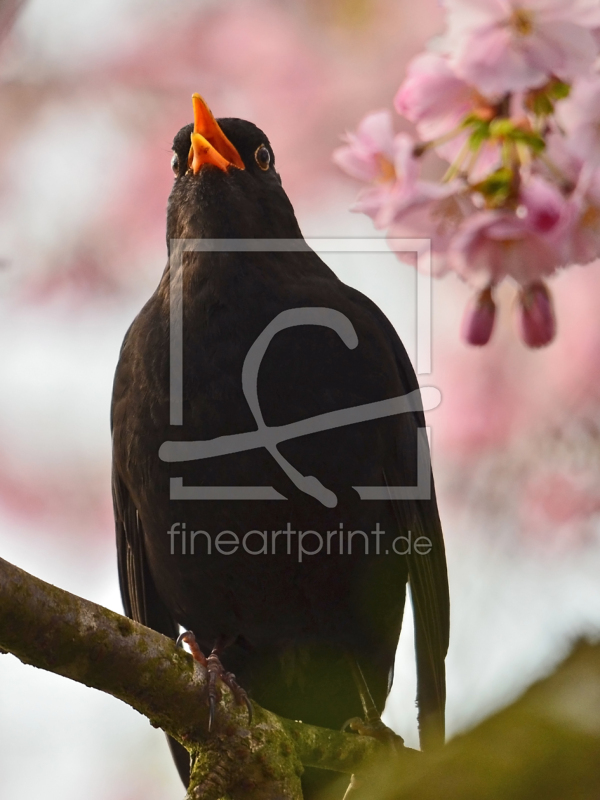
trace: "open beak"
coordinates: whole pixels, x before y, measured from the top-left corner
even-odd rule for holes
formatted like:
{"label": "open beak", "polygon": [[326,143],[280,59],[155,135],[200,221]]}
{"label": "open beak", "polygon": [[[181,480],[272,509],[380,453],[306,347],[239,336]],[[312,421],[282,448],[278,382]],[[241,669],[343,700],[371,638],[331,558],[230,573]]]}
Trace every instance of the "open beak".
{"label": "open beak", "polygon": [[204,164],[211,164],[225,171],[232,165],[240,169],[245,169],[244,164],[237,150],[225,135],[206,104],[199,94],[194,93],[192,97],[194,112],[194,130],[191,136],[191,147],[188,158],[188,165],[196,175]]}

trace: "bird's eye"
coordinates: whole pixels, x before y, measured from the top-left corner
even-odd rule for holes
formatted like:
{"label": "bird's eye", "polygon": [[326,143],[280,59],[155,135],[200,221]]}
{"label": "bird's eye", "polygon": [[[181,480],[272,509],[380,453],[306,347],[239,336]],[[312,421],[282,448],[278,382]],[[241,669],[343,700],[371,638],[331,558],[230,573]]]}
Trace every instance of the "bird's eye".
{"label": "bird's eye", "polygon": [[171,166],[173,171],[175,175],[178,175],[179,169],[179,159],[177,154],[175,153],[172,157],[171,162]]}
{"label": "bird's eye", "polygon": [[270,155],[269,151],[265,145],[260,145],[255,153],[255,159],[260,168],[265,171],[269,169],[270,161]]}

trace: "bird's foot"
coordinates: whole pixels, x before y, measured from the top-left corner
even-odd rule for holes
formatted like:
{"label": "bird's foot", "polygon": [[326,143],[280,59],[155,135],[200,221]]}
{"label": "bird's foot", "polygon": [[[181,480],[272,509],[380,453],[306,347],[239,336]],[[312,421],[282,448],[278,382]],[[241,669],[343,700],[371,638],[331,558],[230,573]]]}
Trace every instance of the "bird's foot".
{"label": "bird's foot", "polygon": [[360,717],[353,717],[343,724],[342,730],[349,730],[353,731],[361,736],[371,736],[379,741],[383,744],[390,744],[396,747],[404,748],[404,739],[390,728],[377,717],[377,719],[365,720]]}
{"label": "bird's foot", "polygon": [[251,725],[253,715],[251,703],[244,689],[239,686],[233,673],[226,671],[221,662],[218,653],[218,648],[214,648],[207,658],[202,652],[192,631],[184,631],[177,639],[177,647],[184,643],[189,646],[191,654],[206,670],[208,674],[208,683],[207,690],[209,710],[209,718],[208,729],[210,733],[214,725],[216,705],[221,700],[220,682],[226,685],[231,691],[237,705],[245,705],[248,711],[249,723]]}
{"label": "bird's foot", "polygon": [[384,724],[380,718],[365,720],[359,717],[348,719],[341,730],[350,730],[360,735],[369,736],[376,739],[382,743],[392,746],[395,749],[404,750],[404,741],[402,737],[397,734]]}
{"label": "bird's foot", "polygon": [[[406,751],[403,738],[397,734],[384,724],[379,717],[364,721],[360,716],[348,720],[341,729],[352,731],[360,735],[371,736],[392,749],[396,755]],[[353,775],[343,800],[365,800],[372,797],[369,782],[362,776]]]}

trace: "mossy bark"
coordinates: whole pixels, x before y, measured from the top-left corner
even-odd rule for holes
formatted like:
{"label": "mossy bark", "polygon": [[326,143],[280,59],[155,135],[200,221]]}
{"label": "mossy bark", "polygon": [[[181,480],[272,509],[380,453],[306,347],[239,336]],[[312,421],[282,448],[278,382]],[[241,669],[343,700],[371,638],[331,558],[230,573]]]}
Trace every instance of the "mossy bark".
{"label": "mossy bark", "polygon": [[207,672],[188,653],[176,648],[172,640],[136,622],[49,584],[0,559],[0,645],[25,663],[53,672],[108,693],[130,705],[187,747],[193,758],[192,779],[188,793],[189,800],[218,800],[222,798],[252,800],[301,799],[300,778],[303,764],[349,773],[362,770],[384,748],[374,739],[319,728],[280,718],[254,704],[254,722],[249,726],[246,708],[237,706],[224,686],[213,732],[208,734],[208,709],[205,692]]}
{"label": "mossy bark", "polygon": [[401,757],[373,739],[315,727],[280,718],[254,704],[254,721],[248,726],[247,710],[237,706],[224,686],[213,733],[207,734],[208,710],[205,698],[206,676],[204,669],[170,639],[122,616],[41,581],[0,559],[0,646],[26,662],[109,693],[132,706],[187,747],[193,758],[192,780],[187,800],[301,800],[300,777],[304,765],[360,775],[361,796],[382,800],[502,800],[566,800],[598,800],[600,796],[600,646],[581,642],[554,674],[530,688],[520,699],[447,745],[441,752],[421,755],[407,749]]}

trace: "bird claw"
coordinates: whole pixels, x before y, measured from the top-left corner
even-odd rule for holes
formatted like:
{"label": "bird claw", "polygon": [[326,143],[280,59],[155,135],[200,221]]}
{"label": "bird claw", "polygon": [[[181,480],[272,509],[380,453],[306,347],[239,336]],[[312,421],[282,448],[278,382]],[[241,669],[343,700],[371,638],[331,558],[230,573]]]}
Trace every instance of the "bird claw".
{"label": "bird claw", "polygon": [[207,658],[200,648],[192,631],[184,631],[177,639],[176,646],[181,646],[184,642],[188,645],[193,658],[197,661],[208,671],[208,684],[207,689],[209,710],[208,731],[211,732],[215,721],[217,703],[221,698],[221,693],[218,683],[218,679],[229,688],[237,705],[245,705],[248,712],[248,724],[252,724],[253,712],[251,703],[244,689],[237,684],[234,673],[226,672],[219,658],[217,646]]}
{"label": "bird claw", "polygon": [[404,750],[404,741],[402,737],[394,732],[379,719],[369,720],[366,721],[359,717],[355,717],[346,721],[342,727],[342,731],[350,730],[360,735],[372,737],[384,744],[389,745],[397,750]]}
{"label": "bird claw", "polygon": [[238,705],[245,705],[248,712],[249,724],[252,724],[253,715],[253,711],[251,702],[244,689],[242,689],[236,681],[234,673],[224,673],[221,677],[222,681],[230,688]]}
{"label": "bird claw", "polygon": [[[390,747],[398,756],[402,752],[412,752],[406,750],[403,738],[383,723],[380,717],[375,717],[365,720],[359,717],[354,717],[347,720],[342,727],[343,731],[350,730],[360,735],[369,736]],[[351,780],[343,800],[363,800],[366,796],[370,797],[372,793],[364,794],[370,788],[362,776],[352,775]]]}
{"label": "bird claw", "polygon": [[245,694],[244,700],[248,713],[248,724],[251,725],[253,720],[253,710],[252,705],[249,698]]}
{"label": "bird claw", "polygon": [[212,730],[214,722],[215,715],[216,699],[214,695],[209,695],[209,713],[208,730],[209,734]]}

